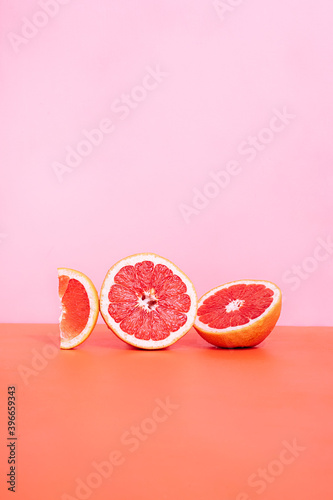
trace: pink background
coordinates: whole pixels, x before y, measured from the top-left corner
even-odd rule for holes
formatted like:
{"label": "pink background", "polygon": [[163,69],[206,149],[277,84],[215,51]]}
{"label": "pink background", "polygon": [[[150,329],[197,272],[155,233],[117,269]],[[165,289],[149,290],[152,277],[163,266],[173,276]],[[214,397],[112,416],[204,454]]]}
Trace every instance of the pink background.
{"label": "pink background", "polygon": [[[321,242],[333,237],[332,219],[333,181],[332,163],[333,91],[333,3],[329,0],[282,0],[224,1],[229,7],[225,14],[209,0],[75,1],[1,2],[1,96],[2,122],[0,242],[1,322],[57,322],[59,314],[57,291],[57,267],[71,267],[87,274],[99,289],[109,267],[122,257],[142,251],[155,252],[172,260],[192,279],[199,296],[216,285],[243,278],[268,279],[279,284],[286,298],[279,324],[300,325],[333,325],[333,249]],[[105,118],[113,124],[113,133],[104,133],[100,145],[79,147],[89,154],[76,161],[80,164],[57,177],[54,164],[64,163],[68,146],[76,150],[86,131],[96,129]],[[239,165],[222,188],[212,183],[210,172],[225,171],[231,160]],[[216,197],[201,199],[201,205],[193,208],[194,192]],[[287,124],[272,118],[277,112],[292,115]],[[118,109],[124,94],[131,94],[131,104]],[[161,68],[162,77],[148,77],[149,69]],[[256,149],[248,150],[247,142],[259,139]],[[184,205],[193,212],[185,221]]]}

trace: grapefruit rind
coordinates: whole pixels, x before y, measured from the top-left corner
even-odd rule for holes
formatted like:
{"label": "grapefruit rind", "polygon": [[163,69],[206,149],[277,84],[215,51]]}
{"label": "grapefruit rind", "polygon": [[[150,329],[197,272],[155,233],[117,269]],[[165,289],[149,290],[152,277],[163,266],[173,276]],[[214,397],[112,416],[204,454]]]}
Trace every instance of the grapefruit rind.
{"label": "grapefruit rind", "polygon": [[219,329],[212,328],[200,321],[198,314],[193,325],[197,332],[208,342],[216,346],[225,348],[252,347],[261,343],[272,331],[276,324],[281,312],[282,294],[278,286],[271,282],[263,280],[241,280],[224,284],[213,289],[208,292],[201,297],[198,303],[198,311],[201,306],[208,298],[224,288],[227,288],[233,285],[239,285],[243,284],[250,285],[262,284],[274,292],[272,303],[259,317],[250,320],[245,325],[233,326],[227,328]]}
{"label": "grapefruit rind", "polygon": [[[167,259],[156,254],[152,253],[139,253],[127,257],[114,264],[109,270],[102,284],[100,295],[100,312],[106,324],[118,338],[135,347],[149,350],[160,349],[170,346],[177,341],[187,333],[193,325],[195,320],[197,309],[197,295],[193,283],[177,266]],[[176,275],[180,277],[187,287],[186,293],[191,297],[191,305],[189,311],[186,313],[187,319],[186,323],[175,332],[171,332],[167,338],[157,341],[151,339],[149,340],[138,339],[132,335],[128,334],[120,329],[119,324],[111,316],[108,311],[109,302],[108,295],[111,287],[114,283],[114,278],[118,271],[125,266],[132,266],[145,260],[153,262],[154,266],[158,264],[164,264]]]}
{"label": "grapefruit rind", "polygon": [[67,339],[65,338],[61,329],[61,321],[65,313],[61,304],[61,312],[59,320],[60,334],[60,349],[71,349],[81,344],[88,338],[95,326],[98,318],[99,310],[99,299],[97,291],[92,281],[84,274],[75,270],[67,268],[58,268],[58,277],[63,276],[67,276],[71,279],[75,279],[82,283],[87,293],[89,299],[90,309],[89,317],[86,325],[82,332],[80,333],[72,339]]}

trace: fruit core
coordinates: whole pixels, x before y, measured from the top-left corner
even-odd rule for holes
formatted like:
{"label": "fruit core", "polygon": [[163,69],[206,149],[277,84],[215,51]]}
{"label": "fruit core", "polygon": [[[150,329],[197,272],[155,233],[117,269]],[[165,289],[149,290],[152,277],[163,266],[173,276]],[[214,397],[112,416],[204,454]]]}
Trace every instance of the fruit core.
{"label": "fruit core", "polygon": [[233,300],[226,305],[225,308],[227,313],[234,311],[238,311],[245,301],[244,300],[236,299],[237,300]]}
{"label": "fruit core", "polygon": [[147,311],[151,311],[156,309],[158,304],[158,300],[156,298],[154,294],[154,290],[150,290],[149,292],[146,292],[141,295],[142,296],[138,298],[138,302],[139,306],[140,306]]}

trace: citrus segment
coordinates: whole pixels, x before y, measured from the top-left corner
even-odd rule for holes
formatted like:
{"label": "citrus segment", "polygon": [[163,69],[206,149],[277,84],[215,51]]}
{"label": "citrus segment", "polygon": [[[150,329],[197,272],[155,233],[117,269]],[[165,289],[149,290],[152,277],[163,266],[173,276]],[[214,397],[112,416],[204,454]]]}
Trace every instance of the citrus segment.
{"label": "citrus segment", "polygon": [[63,275],[58,277],[59,281],[59,296],[61,300],[64,295],[68,286],[69,280],[70,280],[69,276],[68,276]]}
{"label": "citrus segment", "polygon": [[273,329],[279,317],[281,309],[281,291],[276,285],[267,281],[245,280],[225,284],[208,292],[199,300],[197,316],[194,327],[203,338],[214,345],[222,347],[248,347],[256,345],[263,341]]}
{"label": "citrus segment", "polygon": [[192,283],[176,266],[169,261],[154,254],[138,254],[126,258],[116,264],[109,270],[102,287],[100,301],[102,315],[107,325],[124,341],[137,347],[151,349],[162,348],[172,344],[187,332],[193,324],[195,316],[197,300],[195,291]]}
{"label": "citrus segment", "polygon": [[69,349],[75,347],[83,342],[91,333],[97,321],[99,309],[99,301],[97,292],[91,280],[86,276],[78,271],[66,268],[58,268],[59,288],[59,296],[61,300],[61,306],[62,310],[59,323],[60,329],[60,347],[63,349]]}
{"label": "citrus segment", "polygon": [[[66,313],[63,317],[61,323],[61,328],[64,338],[69,339],[73,338],[83,331],[89,319],[90,307],[88,295],[83,285],[77,279],[68,279],[67,286],[62,298],[62,306]],[[60,294],[60,285],[59,287],[59,296]]]}

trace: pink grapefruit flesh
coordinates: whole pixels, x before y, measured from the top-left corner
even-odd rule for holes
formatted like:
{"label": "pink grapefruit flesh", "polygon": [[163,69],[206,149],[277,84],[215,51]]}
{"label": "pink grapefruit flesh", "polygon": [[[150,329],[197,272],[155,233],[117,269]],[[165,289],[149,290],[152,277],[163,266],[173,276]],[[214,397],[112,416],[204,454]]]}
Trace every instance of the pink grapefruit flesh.
{"label": "pink grapefruit flesh", "polygon": [[142,348],[153,349],[165,347],[173,343],[186,333],[193,325],[196,309],[196,296],[194,288],[189,279],[173,264],[165,259],[154,254],[138,254],[124,259],[110,269],[103,283],[100,300],[101,304],[101,313],[108,326],[123,340],[128,343]]}

